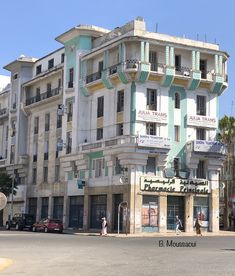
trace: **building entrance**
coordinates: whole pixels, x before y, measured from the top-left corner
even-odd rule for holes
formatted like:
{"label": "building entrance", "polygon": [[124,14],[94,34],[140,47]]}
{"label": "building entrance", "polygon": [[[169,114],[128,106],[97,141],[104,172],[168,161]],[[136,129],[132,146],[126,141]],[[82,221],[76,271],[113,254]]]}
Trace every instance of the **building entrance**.
{"label": "building entrance", "polygon": [[167,230],[174,230],[175,228],[175,218],[177,214],[182,222],[184,228],[184,197],[182,196],[167,196]]}

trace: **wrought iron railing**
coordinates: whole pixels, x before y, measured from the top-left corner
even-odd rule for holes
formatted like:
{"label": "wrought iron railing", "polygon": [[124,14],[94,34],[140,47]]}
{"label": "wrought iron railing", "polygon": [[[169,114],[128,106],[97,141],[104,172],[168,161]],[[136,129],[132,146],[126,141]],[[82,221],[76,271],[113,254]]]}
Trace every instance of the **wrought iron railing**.
{"label": "wrought iron railing", "polygon": [[191,69],[187,67],[181,66],[176,66],[175,68],[175,72],[177,75],[190,76],[190,73]]}
{"label": "wrought iron railing", "polygon": [[86,83],[88,83],[101,79],[101,72],[100,71],[95,73],[94,73],[87,76],[86,77]]}
{"label": "wrought iron railing", "polygon": [[4,109],[0,109],[0,116],[5,115],[7,112],[7,108],[2,108]]}
{"label": "wrought iron railing", "polygon": [[37,95],[28,99],[26,99],[26,106],[30,105],[35,103],[49,98],[55,96],[59,94],[60,90],[59,88],[56,88],[46,92],[39,95]]}
{"label": "wrought iron railing", "polygon": [[113,65],[108,68],[109,70],[109,75],[111,75],[117,73],[117,70],[118,66],[120,63],[119,64]]}
{"label": "wrought iron railing", "polygon": [[135,59],[127,59],[125,63],[126,63],[126,68],[129,69],[134,68],[132,69],[138,68],[139,60]]}

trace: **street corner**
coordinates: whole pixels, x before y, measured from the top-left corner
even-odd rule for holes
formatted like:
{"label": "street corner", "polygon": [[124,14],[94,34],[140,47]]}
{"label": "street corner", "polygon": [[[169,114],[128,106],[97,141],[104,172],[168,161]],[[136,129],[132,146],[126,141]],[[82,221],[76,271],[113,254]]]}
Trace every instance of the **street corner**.
{"label": "street corner", "polygon": [[0,258],[0,272],[8,267],[13,264],[13,260],[12,259],[4,258]]}

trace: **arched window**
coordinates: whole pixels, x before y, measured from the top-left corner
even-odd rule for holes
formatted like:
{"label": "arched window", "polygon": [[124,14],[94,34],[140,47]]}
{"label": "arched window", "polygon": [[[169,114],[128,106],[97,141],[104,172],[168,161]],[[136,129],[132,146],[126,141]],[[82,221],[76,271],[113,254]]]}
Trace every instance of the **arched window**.
{"label": "arched window", "polygon": [[175,107],[176,109],[180,109],[180,94],[179,93],[175,93]]}

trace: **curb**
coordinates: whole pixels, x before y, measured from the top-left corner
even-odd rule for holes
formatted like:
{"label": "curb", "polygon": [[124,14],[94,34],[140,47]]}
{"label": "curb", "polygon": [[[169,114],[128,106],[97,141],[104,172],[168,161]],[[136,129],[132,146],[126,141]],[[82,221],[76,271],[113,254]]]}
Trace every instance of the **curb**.
{"label": "curb", "polygon": [[8,267],[13,264],[13,260],[5,258],[0,258],[0,272]]}

